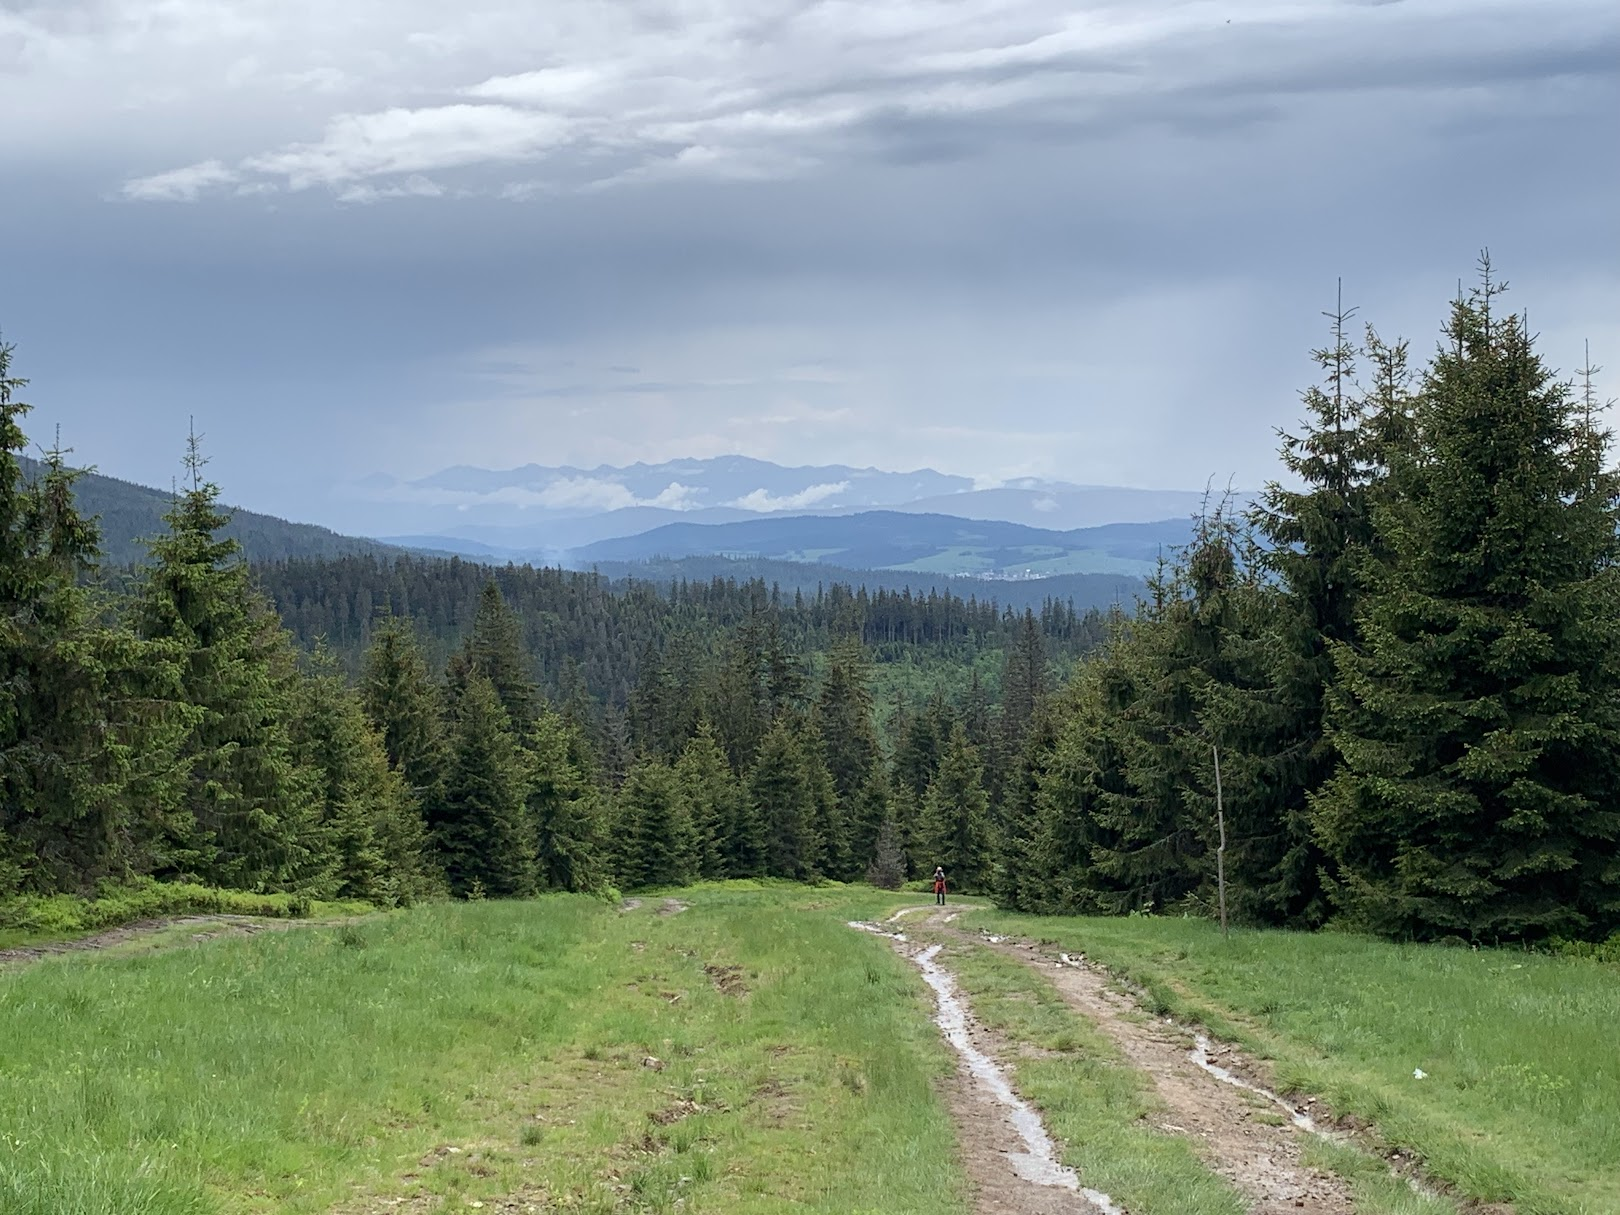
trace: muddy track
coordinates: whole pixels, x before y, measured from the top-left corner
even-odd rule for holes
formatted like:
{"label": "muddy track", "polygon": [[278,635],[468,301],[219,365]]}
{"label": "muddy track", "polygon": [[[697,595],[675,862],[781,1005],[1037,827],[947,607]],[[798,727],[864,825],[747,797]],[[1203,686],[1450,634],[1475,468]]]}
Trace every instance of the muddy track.
{"label": "muddy track", "polygon": [[1228,1179],[1249,1201],[1251,1215],[1281,1215],[1303,1211],[1327,1215],[1353,1215],[1355,1207],[1350,1188],[1341,1177],[1305,1166],[1300,1156],[1310,1134],[1318,1132],[1307,1108],[1292,1107],[1264,1092],[1220,1077],[1222,1058],[1210,1059],[1211,1046],[1172,1024],[1147,1016],[1126,996],[1112,989],[1107,974],[1079,959],[1048,953],[1028,943],[1000,942],[990,947],[1044,974],[1069,1005],[1104,1032],[1130,1063],[1150,1077],[1164,1109],[1156,1121],[1161,1130],[1190,1138],[1210,1169]]}
{"label": "muddy track", "polygon": [[265,931],[277,931],[306,926],[335,926],[354,922],[362,917],[319,919],[270,918],[221,914],[197,914],[148,918],[71,939],[0,949],[0,965],[33,962],[47,957],[104,950],[149,937],[176,927],[195,926],[190,941],[203,941],[226,935],[251,935]]}
{"label": "muddy track", "polygon": [[971,1187],[975,1215],[1124,1215],[1108,1196],[1085,1186],[1074,1170],[1062,1164],[1037,1110],[1016,1093],[1002,1059],[1009,1055],[1003,1043],[975,1019],[965,999],[958,995],[953,977],[938,961],[939,945],[921,949],[900,931],[904,916],[928,911],[927,928],[947,930],[949,917],[930,907],[905,908],[883,925],[855,923],[850,926],[890,938],[899,952],[917,966],[935,994],[938,1010],[934,1020],[957,1055],[958,1067],[943,1089],[956,1126],[959,1154]]}

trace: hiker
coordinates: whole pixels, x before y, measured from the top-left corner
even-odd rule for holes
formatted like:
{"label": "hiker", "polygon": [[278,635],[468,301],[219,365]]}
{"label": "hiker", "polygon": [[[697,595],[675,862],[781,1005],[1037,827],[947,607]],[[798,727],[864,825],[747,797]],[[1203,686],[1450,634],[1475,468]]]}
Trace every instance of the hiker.
{"label": "hiker", "polygon": [[942,867],[936,867],[933,877],[933,887],[936,898],[936,905],[945,905],[946,884],[945,873]]}

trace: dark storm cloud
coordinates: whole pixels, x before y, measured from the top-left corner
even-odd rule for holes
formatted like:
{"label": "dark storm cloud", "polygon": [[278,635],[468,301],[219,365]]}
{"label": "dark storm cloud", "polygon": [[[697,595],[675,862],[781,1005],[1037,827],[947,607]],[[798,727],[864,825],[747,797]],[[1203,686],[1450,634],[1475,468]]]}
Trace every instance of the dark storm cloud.
{"label": "dark storm cloud", "polygon": [[27,117],[0,125],[0,225],[10,236],[0,311],[49,421],[109,471],[159,481],[191,412],[203,418],[222,479],[255,503],[296,512],[334,482],[378,469],[413,475],[447,463],[581,463],[738,451],[772,457],[1168,485],[1268,475],[1272,426],[1288,423],[1337,276],[1382,326],[1426,339],[1478,246],[1492,243],[1564,364],[1588,335],[1599,351],[1618,342],[1612,156],[1620,103],[1620,13],[1598,2],[1202,3],[677,3],[520,5],[510,0],[119,0],[47,5],[0,0],[0,112]]}

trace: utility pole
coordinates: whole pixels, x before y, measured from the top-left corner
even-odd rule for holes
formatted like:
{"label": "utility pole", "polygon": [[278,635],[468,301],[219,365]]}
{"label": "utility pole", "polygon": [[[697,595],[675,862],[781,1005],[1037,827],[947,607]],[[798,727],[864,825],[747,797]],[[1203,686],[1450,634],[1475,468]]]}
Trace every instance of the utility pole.
{"label": "utility pole", "polygon": [[1217,816],[1219,832],[1219,845],[1217,851],[1218,884],[1220,921],[1224,940],[1229,938],[1228,925],[1224,856],[1226,848],[1222,786],[1218,746],[1212,745],[1217,797]]}

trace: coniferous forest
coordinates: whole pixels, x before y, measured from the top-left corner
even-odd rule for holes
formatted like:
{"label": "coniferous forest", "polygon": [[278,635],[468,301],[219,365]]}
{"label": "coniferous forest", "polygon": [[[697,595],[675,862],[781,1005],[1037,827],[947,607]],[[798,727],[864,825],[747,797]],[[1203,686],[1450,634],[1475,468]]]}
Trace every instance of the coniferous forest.
{"label": "coniferous forest", "polygon": [[758,583],[611,584],[598,576],[427,558],[368,556],[250,566],[240,559],[195,439],[165,529],[137,569],[103,568],[96,521],[79,512],[64,451],[25,469],[25,382],[0,346],[0,900],[148,878],[387,903],[662,885],[733,876],[900,883],[943,864],[955,886],[1023,911],[1215,914],[1220,868],[1235,921],[1314,929],[1331,921],[1398,939],[1602,939],[1620,928],[1620,491],[1589,370],[1570,382],[1547,364],[1486,263],[1477,288],[1453,303],[1428,360],[1335,314],[1297,432],[1282,436],[1279,474],[1252,505],[1212,500],[1186,549],[1168,555],[1145,600],[1102,617],[1053,602],[1023,615],[954,597],[834,587],[789,597]]}

